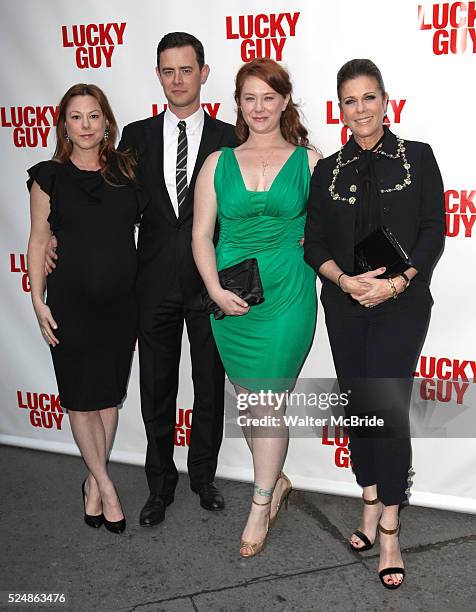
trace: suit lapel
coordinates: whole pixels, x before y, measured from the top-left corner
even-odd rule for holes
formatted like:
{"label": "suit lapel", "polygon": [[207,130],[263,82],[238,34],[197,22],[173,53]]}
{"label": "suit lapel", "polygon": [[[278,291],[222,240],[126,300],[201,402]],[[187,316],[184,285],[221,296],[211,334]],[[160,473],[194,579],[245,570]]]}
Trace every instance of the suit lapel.
{"label": "suit lapel", "polygon": [[205,112],[204,115],[204,123],[202,135],[195,165],[188,191],[187,198],[180,208],[179,216],[181,219],[185,213],[193,207],[193,199],[196,180],[199,172],[204,162],[209,154],[219,149],[222,134],[222,130],[219,123],[215,121]]}

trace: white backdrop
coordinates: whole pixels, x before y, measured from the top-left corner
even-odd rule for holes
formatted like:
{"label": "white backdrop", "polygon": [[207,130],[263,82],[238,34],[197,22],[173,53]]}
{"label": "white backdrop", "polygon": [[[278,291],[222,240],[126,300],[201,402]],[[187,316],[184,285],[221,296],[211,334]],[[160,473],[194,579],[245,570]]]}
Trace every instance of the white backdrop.
{"label": "white backdrop", "polygon": [[[0,274],[2,335],[1,402],[0,442],[66,453],[76,453],[66,414],[61,413],[49,350],[41,338],[32,309],[26,278],[25,254],[29,229],[28,195],[25,186],[26,168],[53,155],[54,146],[54,111],[63,93],[75,82],[93,82],[106,91],[120,126],[162,110],[165,100],[154,72],[157,41],[168,31],[189,31],[202,40],[212,72],[201,97],[209,112],[234,124],[233,78],[242,62],[264,54],[281,61],[290,71],[312,141],[326,156],[340,147],[342,131],[336,102],[335,83],[337,68],[353,57],[370,57],[380,66],[391,100],[388,114],[393,131],[405,138],[430,142],[439,162],[447,192],[448,234],[445,251],[433,278],[432,290],[435,300],[431,324],[418,372],[439,377],[454,396],[455,384],[444,380],[449,377],[469,378],[468,400],[476,371],[476,336],[472,312],[476,283],[470,264],[475,255],[476,185],[474,179],[474,121],[470,114],[475,93],[475,2],[419,3],[413,1],[365,0],[355,3],[342,0],[238,0],[177,3],[169,0],[105,1],[23,0],[19,2],[4,0],[1,6],[2,91],[0,101],[0,145],[3,173]],[[415,474],[411,500],[415,504],[476,512],[475,446],[472,437],[456,439],[416,439],[413,445]],[[349,466],[346,439],[331,429],[328,439],[292,439],[286,468],[297,487],[341,494],[360,495]],[[144,464],[145,437],[140,414],[137,358],[135,362],[112,456],[113,460]],[[177,422],[185,420],[184,428],[178,427],[176,457],[180,469],[186,468],[186,427],[193,401],[187,341],[184,337]],[[224,438],[217,475],[244,480],[253,478],[250,456],[243,440]],[[302,377],[332,377],[334,373],[321,308],[316,335]]]}

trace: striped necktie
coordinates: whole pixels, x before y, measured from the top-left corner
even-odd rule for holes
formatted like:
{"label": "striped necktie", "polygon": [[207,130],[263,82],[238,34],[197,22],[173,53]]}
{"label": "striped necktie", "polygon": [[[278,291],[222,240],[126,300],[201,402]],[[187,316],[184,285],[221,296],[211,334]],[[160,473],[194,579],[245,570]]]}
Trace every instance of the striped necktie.
{"label": "striped necktie", "polygon": [[178,137],[176,171],[176,187],[178,207],[179,209],[184,202],[188,192],[187,177],[187,150],[188,148],[186,130],[186,121],[179,121],[178,124],[179,133]]}

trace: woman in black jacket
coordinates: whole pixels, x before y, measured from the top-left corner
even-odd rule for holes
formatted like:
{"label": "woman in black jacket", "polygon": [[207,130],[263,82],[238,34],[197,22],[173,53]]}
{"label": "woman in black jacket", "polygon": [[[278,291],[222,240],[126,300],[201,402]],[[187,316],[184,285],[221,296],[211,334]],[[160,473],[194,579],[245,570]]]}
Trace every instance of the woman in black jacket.
{"label": "woman in black jacket", "polygon": [[[380,535],[380,553],[379,575],[383,585],[389,588],[397,588],[402,584],[405,574],[398,541],[400,504],[406,501],[411,472],[411,450],[408,419],[412,377],[426,333],[433,301],[429,289],[431,272],[443,248],[445,229],[444,194],[441,176],[430,146],[424,143],[402,140],[383,125],[388,99],[379,68],[370,60],[357,59],[347,62],[340,70],[337,77],[339,103],[345,123],[352,132],[349,142],[337,153],[318,162],[311,183],[305,238],[305,259],[318,272],[323,284],[321,296],[336,371],[341,387],[352,388],[352,400],[348,414],[383,417],[384,428],[351,427],[349,432],[352,463],[358,484],[363,488],[364,510],[360,528],[351,535],[350,546],[357,551],[369,550],[373,545],[379,528]],[[354,264],[356,245],[381,226],[389,227],[408,257],[408,267],[398,274],[388,274],[384,266],[362,273]]]}

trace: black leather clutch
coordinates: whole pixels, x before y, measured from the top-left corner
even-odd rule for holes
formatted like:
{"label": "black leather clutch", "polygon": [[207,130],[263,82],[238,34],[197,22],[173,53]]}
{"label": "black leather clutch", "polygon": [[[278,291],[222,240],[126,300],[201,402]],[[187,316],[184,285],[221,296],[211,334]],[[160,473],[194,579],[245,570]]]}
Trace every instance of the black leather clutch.
{"label": "black leather clutch", "polygon": [[355,246],[354,273],[359,274],[385,266],[387,270],[377,278],[387,278],[404,271],[412,266],[412,261],[399,242],[387,226],[380,226],[364,239]]}
{"label": "black leather clutch", "polygon": [[[221,286],[225,289],[231,291],[247,302],[251,306],[258,305],[264,301],[263,289],[259,273],[258,263],[256,258],[250,258],[232,266],[221,270],[218,274]],[[208,293],[205,289],[202,295],[202,301],[208,313],[213,315],[216,320],[223,319],[226,315],[214,301],[210,297]]]}

